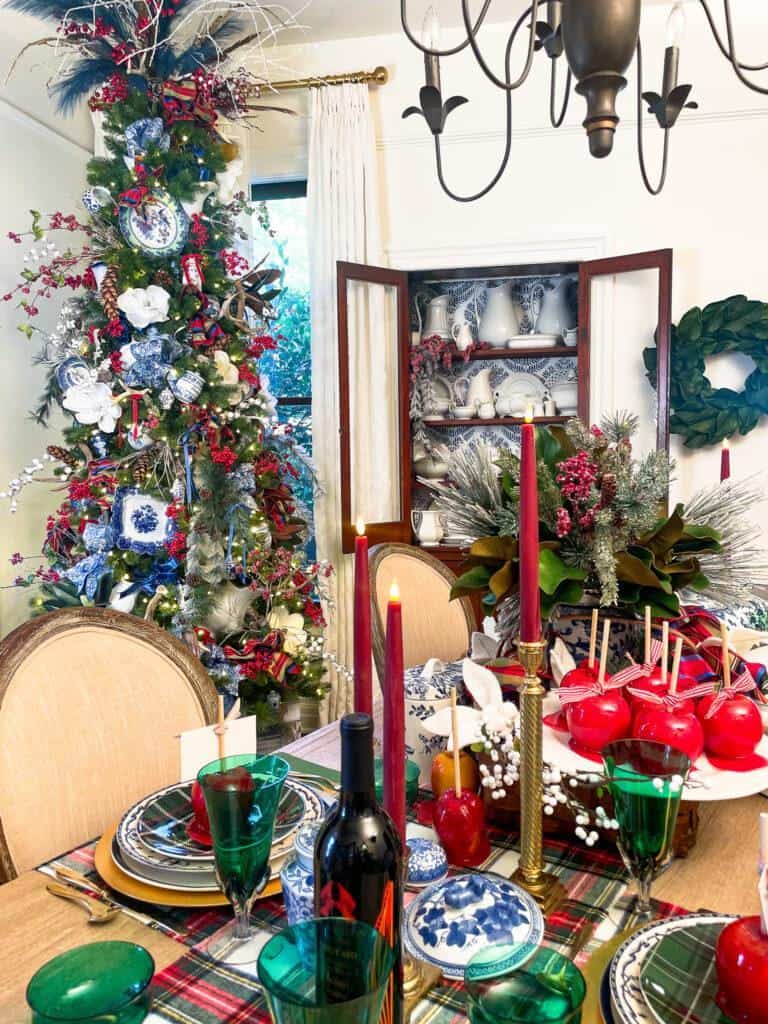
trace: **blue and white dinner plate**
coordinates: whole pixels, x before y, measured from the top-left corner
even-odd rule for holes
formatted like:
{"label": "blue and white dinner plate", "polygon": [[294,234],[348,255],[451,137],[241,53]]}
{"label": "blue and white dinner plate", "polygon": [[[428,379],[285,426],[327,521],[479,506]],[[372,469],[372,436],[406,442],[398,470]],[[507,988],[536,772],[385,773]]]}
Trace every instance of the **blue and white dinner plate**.
{"label": "blue and white dinner plate", "polygon": [[[505,961],[498,969],[511,970],[531,952],[522,948],[523,944],[538,946],[543,938],[544,924],[542,913],[532,897],[521,888],[500,875],[478,873],[454,876],[435,883],[422,890],[407,907],[404,917],[404,941],[409,953],[440,968],[444,976],[455,979],[462,979],[466,965],[478,951],[496,943],[507,944]],[[519,957],[509,956],[509,944],[521,948]]]}
{"label": "blue and white dinner plate", "polygon": [[119,227],[127,243],[134,248],[154,257],[166,257],[174,256],[181,252],[186,242],[189,231],[190,221],[180,202],[164,189],[155,189],[149,198],[143,204],[135,206],[122,206],[119,212]]}
{"label": "blue and white dinner plate", "polygon": [[629,937],[618,949],[611,962],[609,972],[610,1001],[615,1024],[658,1024],[658,1019],[649,1006],[643,993],[640,976],[643,965],[648,955],[659,943],[664,936],[695,923],[728,923],[733,917],[709,913],[698,913],[652,922]]}

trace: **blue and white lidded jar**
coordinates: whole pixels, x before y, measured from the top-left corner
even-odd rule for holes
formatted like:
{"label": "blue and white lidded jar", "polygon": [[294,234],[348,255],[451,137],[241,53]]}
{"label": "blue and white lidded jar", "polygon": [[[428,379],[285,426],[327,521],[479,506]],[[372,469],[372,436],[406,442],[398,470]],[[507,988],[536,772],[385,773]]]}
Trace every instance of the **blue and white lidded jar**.
{"label": "blue and white lidded jar", "polygon": [[313,865],[315,841],[322,823],[318,821],[308,823],[300,827],[296,835],[293,855],[286,862],[280,871],[285,911],[290,926],[314,917],[314,882]]}

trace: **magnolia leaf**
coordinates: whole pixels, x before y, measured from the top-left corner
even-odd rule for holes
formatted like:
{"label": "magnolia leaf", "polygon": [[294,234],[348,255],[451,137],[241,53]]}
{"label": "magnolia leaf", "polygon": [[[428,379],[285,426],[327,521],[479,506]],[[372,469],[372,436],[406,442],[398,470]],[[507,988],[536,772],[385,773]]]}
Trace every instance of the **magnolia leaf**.
{"label": "magnolia leaf", "polygon": [[516,538],[504,535],[479,538],[472,543],[470,550],[470,557],[477,561],[496,561],[502,563],[516,559],[518,555],[518,542]]}
{"label": "magnolia leaf", "polygon": [[678,505],[670,516],[659,524],[651,534],[639,539],[640,545],[651,550],[654,555],[664,554],[671,549],[678,540],[682,537],[685,525],[681,513],[683,505]]}
{"label": "magnolia leaf", "polygon": [[585,590],[579,581],[573,580],[564,580],[557,588],[553,595],[549,595],[543,592],[541,594],[541,610],[544,617],[550,618],[555,608],[561,604],[571,605],[579,603]]}
{"label": "magnolia leaf", "polygon": [[660,587],[659,579],[644,561],[625,551],[618,553],[615,557],[616,571],[618,579],[655,589]]}
{"label": "magnolia leaf", "polygon": [[513,587],[515,582],[512,569],[512,564],[507,562],[491,576],[488,586],[497,599],[504,597]]}
{"label": "magnolia leaf", "polygon": [[554,596],[560,584],[567,580],[580,581],[585,580],[587,576],[586,571],[566,564],[557,553],[549,548],[541,548],[539,554],[539,565],[540,587],[546,594]]}
{"label": "magnolia leaf", "polygon": [[477,565],[461,575],[452,586],[450,594],[450,599],[452,600],[457,597],[465,596],[466,594],[477,590],[486,588],[492,573],[490,569],[483,565]]}

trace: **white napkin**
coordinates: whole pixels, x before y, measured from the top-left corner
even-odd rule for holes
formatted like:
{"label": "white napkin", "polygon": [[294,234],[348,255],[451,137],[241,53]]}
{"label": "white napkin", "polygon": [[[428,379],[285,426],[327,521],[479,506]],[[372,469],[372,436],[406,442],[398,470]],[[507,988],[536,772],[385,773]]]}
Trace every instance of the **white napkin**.
{"label": "white napkin", "polygon": [[[218,737],[215,732],[216,726],[209,726],[180,733],[180,781],[195,779],[200,768],[218,757]],[[255,753],[257,749],[257,721],[255,715],[226,721],[226,755]]]}

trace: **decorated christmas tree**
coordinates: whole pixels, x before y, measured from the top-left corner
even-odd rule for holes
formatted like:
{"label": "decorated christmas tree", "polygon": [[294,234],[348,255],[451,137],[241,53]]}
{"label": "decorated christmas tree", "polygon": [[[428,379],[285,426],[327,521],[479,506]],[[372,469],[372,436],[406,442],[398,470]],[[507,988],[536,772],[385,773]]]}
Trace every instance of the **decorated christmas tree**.
{"label": "decorated christmas tree", "polygon": [[[230,70],[236,52],[261,23],[261,7],[242,0],[227,7],[193,0],[122,0],[72,8],[61,0],[19,0],[11,7],[56,20],[61,61],[52,90],[63,112],[86,97],[92,111],[101,111],[107,155],[89,161],[84,215],[34,213],[30,231],[8,236],[19,245],[29,245],[20,279],[3,297],[23,310],[22,334],[40,342],[39,360],[47,367],[47,386],[34,416],[44,424],[57,404],[70,420],[62,439],[21,472],[4,494],[15,512],[20,491],[44,471],[62,493],[61,505],[47,522],[42,550],[47,564],[15,582],[37,589],[32,604],[39,612],[91,602],[152,619],[191,644],[219,687],[268,720],[289,696],[322,696],[324,672],[322,586],[330,568],[305,560],[306,523],[291,488],[303,453],[286,425],[281,426],[258,360],[280,342],[269,330],[279,296],[280,272],[262,261],[253,268],[238,250],[251,209],[234,186],[243,166],[228,135],[233,123],[247,124],[261,108],[258,82],[241,67]],[[35,326],[41,302],[63,296],[59,320],[52,333]]]}

